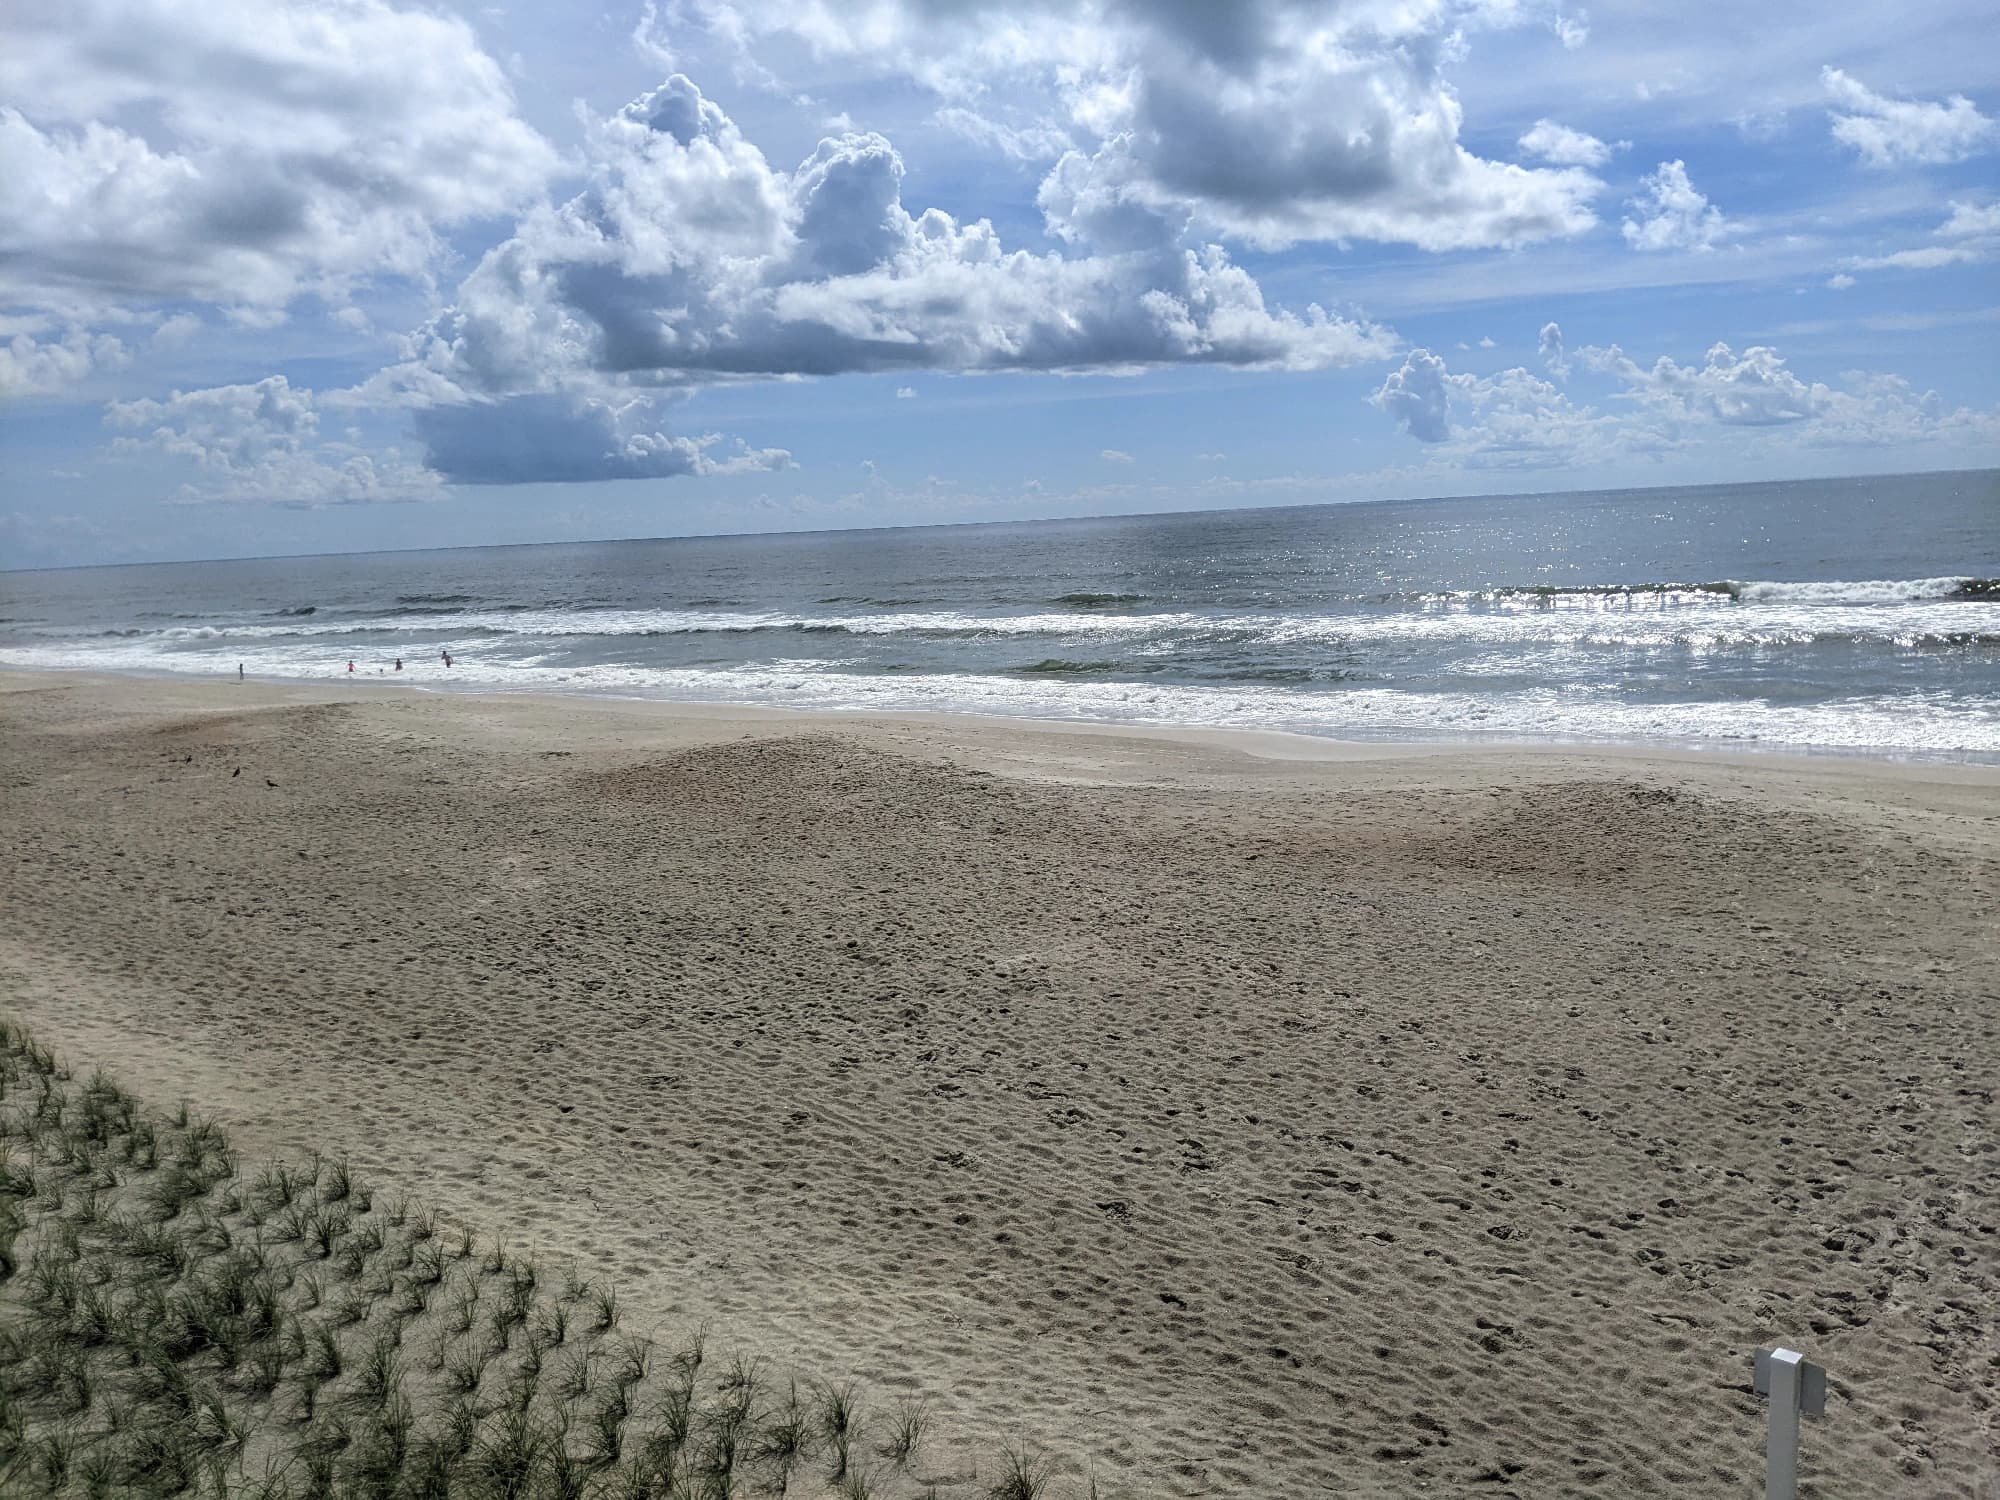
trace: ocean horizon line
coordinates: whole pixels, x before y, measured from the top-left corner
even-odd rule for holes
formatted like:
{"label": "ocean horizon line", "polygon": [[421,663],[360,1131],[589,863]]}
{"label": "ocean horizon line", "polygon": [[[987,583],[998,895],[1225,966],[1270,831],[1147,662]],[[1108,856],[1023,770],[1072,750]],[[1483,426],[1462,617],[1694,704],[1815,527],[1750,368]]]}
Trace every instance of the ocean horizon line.
{"label": "ocean horizon line", "polygon": [[541,548],[705,541],[738,541],[946,530],[965,531],[1095,522],[1156,520],[1405,505],[1498,502],[1545,497],[1567,499],[1588,495],[1608,497],[1685,492],[1724,488],[1758,490],[1805,484],[1831,484],[1991,475],[2000,477],[2000,466],[1903,470],[1745,480],[1712,480],[1664,485],[1597,486],[1307,501],[1278,505],[1195,507],[1158,511],[1105,512],[954,521],[913,521],[879,525],[819,527],[739,532],[716,531],[473,543],[353,550],[212,555],[0,569],[0,576],[225,563],[444,554]]}

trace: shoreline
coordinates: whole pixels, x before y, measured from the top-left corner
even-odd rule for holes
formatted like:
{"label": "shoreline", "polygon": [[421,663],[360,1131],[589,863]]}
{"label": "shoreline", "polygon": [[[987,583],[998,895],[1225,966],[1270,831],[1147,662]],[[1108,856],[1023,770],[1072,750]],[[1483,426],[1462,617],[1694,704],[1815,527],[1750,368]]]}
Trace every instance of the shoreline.
{"label": "shoreline", "polygon": [[956,727],[971,735],[1016,729],[1058,735],[1163,741],[1270,760],[1324,763],[1462,756],[1600,756],[1617,760],[1768,765],[1797,770],[1847,768],[1859,772],[1904,772],[1924,779],[1945,770],[1966,772],[1972,784],[2000,784],[2000,757],[1988,758],[1981,752],[1917,752],[1769,742],[1738,742],[1458,736],[1424,739],[1346,739],[1301,731],[1098,719],[1053,719],[944,710],[880,710],[820,707],[794,708],[741,701],[675,699],[623,693],[453,686],[375,676],[283,677],[144,671],[106,671],[0,666],[0,692],[12,691],[14,681],[107,684],[126,682],[181,686],[254,687],[275,693],[312,695],[312,701],[344,702],[343,694],[385,690],[452,701],[524,702],[544,706],[588,705],[691,722],[724,720]]}

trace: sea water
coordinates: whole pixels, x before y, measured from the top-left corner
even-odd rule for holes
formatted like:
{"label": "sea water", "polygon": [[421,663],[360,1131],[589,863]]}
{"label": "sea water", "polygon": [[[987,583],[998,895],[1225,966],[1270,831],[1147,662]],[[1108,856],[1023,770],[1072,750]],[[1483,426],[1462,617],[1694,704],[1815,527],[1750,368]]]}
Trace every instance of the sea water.
{"label": "sea water", "polygon": [[483,548],[0,574],[0,666],[288,678],[347,679],[348,669],[438,690],[531,690],[825,709],[973,712],[1042,718],[1277,729],[1350,739],[1566,739],[1772,746],[2000,761],[2000,470],[1881,478],[1349,504],[1060,521]]}

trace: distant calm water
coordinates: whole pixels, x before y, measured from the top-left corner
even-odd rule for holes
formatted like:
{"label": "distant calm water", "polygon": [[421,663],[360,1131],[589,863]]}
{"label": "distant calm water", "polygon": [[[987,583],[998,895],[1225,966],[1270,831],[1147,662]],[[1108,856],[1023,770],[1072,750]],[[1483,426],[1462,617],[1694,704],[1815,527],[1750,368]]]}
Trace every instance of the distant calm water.
{"label": "distant calm water", "polygon": [[0,574],[0,666],[148,672],[344,678],[348,661],[371,676],[404,658],[403,681],[445,689],[532,689],[821,708],[946,710],[1059,718],[1285,729],[1345,738],[1497,737],[1754,743],[2000,758],[2000,474],[1979,473],[875,531],[498,548]]}

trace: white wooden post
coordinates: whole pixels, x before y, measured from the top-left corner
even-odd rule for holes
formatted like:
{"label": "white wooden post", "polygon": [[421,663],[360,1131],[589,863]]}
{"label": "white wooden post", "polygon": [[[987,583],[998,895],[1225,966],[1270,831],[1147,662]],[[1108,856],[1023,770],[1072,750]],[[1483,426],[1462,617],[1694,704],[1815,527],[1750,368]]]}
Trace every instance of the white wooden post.
{"label": "white wooden post", "polygon": [[1826,1380],[1824,1368],[1806,1361],[1799,1351],[1783,1348],[1757,1350],[1754,1367],[1754,1389],[1769,1397],[1769,1424],[1767,1442],[1767,1500],[1796,1500],[1801,1414],[1817,1417],[1824,1413]]}
{"label": "white wooden post", "polygon": [[1773,1351],[1769,1368],[1769,1425],[1767,1443],[1767,1500],[1796,1500],[1799,1438],[1799,1369],[1803,1356],[1796,1351],[1781,1348]]}

